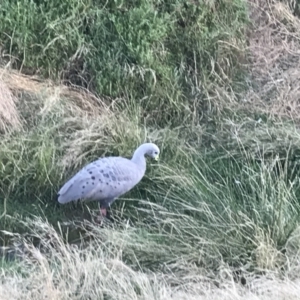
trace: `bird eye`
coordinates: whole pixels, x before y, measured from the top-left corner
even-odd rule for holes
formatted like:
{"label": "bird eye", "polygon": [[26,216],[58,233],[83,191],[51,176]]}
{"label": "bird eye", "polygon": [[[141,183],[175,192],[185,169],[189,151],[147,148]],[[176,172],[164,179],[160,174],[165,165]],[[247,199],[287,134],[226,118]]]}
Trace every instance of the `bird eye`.
{"label": "bird eye", "polygon": [[159,153],[156,151],[153,153],[156,155]]}

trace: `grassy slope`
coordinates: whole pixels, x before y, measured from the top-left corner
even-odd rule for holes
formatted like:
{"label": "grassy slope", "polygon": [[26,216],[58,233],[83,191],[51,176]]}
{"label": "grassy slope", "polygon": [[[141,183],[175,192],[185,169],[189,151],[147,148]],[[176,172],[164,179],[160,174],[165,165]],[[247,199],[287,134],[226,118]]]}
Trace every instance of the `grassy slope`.
{"label": "grassy slope", "polygon": [[[220,47],[219,59],[210,77],[197,77],[197,67],[188,75],[195,81],[176,86],[185,96],[172,103],[164,102],[176,122],[164,122],[163,114],[155,121],[152,96],[141,101],[133,101],[135,94],[125,94],[114,101],[105,101],[84,91],[75,91],[62,86],[54,86],[2,70],[3,91],[6,86],[18,96],[18,101],[11,97],[10,105],[0,109],[11,113],[11,117],[4,119],[0,144],[1,204],[4,212],[0,220],[3,242],[8,240],[23,251],[23,259],[19,262],[2,262],[0,293],[1,299],[43,299],[47,296],[53,299],[194,299],[244,299],[295,298],[300,294],[297,285],[299,269],[299,186],[297,161],[300,135],[297,130],[298,115],[293,100],[297,95],[297,88],[287,89],[297,77],[297,60],[291,58],[297,39],[288,41],[287,48],[279,47],[272,51],[274,43],[281,40],[274,27],[286,30],[286,37],[298,27],[298,21],[282,3],[267,7],[259,1],[251,1],[252,20],[256,30],[250,31],[248,38],[248,74],[252,77],[249,89],[238,93],[236,65],[231,63],[233,39],[228,47]],[[62,182],[87,162],[99,156],[112,154],[130,156],[134,148],[146,139],[159,144],[162,152],[160,163],[150,163],[145,177],[138,187],[114,204],[113,209],[116,220],[112,227],[101,229],[94,225],[90,213],[97,209],[97,204],[57,206],[55,194]],[[183,101],[192,96],[199,101],[197,109]],[[64,244],[66,232],[75,245]],[[268,8],[273,18],[267,19],[262,12]],[[175,115],[183,109],[177,103],[183,103],[185,115]],[[242,276],[247,282],[246,288],[240,284]],[[224,41],[217,36],[218,43],[228,44],[228,40]],[[273,81],[279,73],[284,80]],[[12,237],[9,232],[23,232]],[[200,78],[206,83],[195,85]],[[40,245],[41,252],[31,244]],[[204,118],[199,120],[201,107]],[[265,58],[263,67],[261,60],[262,54]],[[284,110],[281,106],[294,108]],[[286,69],[286,58],[290,64]],[[287,120],[290,115],[294,121]],[[83,237],[80,245],[80,233]]]}

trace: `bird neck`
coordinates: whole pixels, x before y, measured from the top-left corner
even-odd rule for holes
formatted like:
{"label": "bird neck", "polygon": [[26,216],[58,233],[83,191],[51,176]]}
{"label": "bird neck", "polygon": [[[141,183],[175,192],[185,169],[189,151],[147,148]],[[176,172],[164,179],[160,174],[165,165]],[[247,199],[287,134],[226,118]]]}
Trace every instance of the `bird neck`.
{"label": "bird neck", "polygon": [[142,145],[135,151],[131,160],[133,162],[139,166],[140,168],[145,169],[146,169],[146,165],[145,152]]}

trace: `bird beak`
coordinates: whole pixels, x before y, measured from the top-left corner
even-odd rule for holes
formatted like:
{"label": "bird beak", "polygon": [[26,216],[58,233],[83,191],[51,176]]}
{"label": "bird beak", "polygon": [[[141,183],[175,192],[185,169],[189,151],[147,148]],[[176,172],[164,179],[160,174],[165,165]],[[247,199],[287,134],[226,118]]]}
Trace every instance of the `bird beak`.
{"label": "bird beak", "polygon": [[159,160],[159,156],[158,154],[155,158],[154,156],[154,160],[157,161]]}

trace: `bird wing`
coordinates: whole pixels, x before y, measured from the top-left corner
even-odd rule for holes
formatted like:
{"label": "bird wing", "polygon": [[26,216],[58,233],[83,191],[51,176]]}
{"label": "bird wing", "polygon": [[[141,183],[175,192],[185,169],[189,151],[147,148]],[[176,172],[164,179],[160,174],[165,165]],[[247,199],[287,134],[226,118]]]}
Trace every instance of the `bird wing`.
{"label": "bird wing", "polygon": [[134,163],[132,161],[122,157],[109,157],[105,158],[102,158],[89,164],[82,169],[67,182],[65,184],[58,193],[58,200],[61,204],[80,199],[99,200],[99,201],[104,200],[111,201],[116,198],[125,193],[135,186],[142,178],[144,174],[144,170],[142,170]]}

